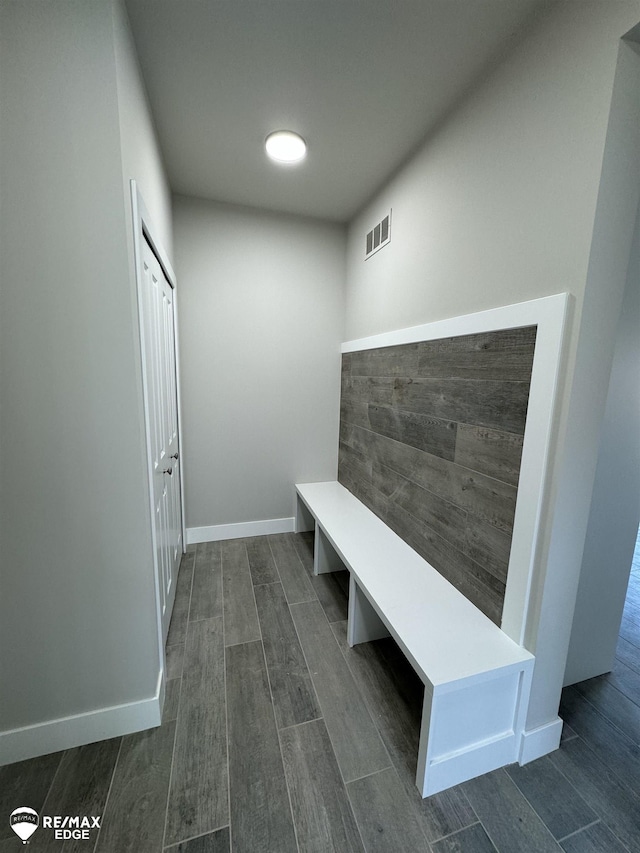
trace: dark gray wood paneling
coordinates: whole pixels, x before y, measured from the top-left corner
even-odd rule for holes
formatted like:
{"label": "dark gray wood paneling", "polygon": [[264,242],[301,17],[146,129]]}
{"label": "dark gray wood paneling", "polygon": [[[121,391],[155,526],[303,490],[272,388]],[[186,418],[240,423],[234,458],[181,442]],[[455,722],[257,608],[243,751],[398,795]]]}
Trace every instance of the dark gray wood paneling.
{"label": "dark gray wood paneling", "polygon": [[420,523],[412,516],[391,505],[386,521],[390,527],[404,539],[451,583],[490,618],[499,625],[504,595],[505,584],[486,568],[476,563],[441,537],[434,533],[425,525]]}
{"label": "dark gray wood paneling", "polygon": [[344,400],[353,404],[378,405],[392,405],[394,401],[394,391],[397,379],[383,377],[343,376],[342,393]]}
{"label": "dark gray wood paneling", "polygon": [[343,440],[344,444],[360,452],[361,456],[392,470],[418,485],[462,509],[471,511],[476,517],[510,533],[512,529],[517,490],[510,485],[429,454],[358,427],[348,427],[344,432]]}
{"label": "dark gray wood paneling", "polygon": [[505,380],[530,381],[536,333],[536,326],[466,335],[432,341],[419,342],[418,347],[418,376],[449,378],[465,378],[483,380]]}
{"label": "dark gray wood paneling", "polygon": [[367,709],[366,705],[358,690],[319,602],[313,601],[291,606],[292,614],[341,771],[346,782],[390,766],[390,760]]}
{"label": "dark gray wood paneling", "polygon": [[[384,406],[369,404],[367,408],[367,423],[360,422],[356,425],[364,426],[375,432],[445,459],[453,460],[456,450],[457,424],[451,421],[438,419],[432,416],[404,410],[391,406]],[[345,410],[345,420],[348,420],[349,411]]]}
{"label": "dark gray wood paneling", "polygon": [[350,354],[349,365],[349,375],[356,376],[389,377],[414,375],[418,372],[419,345],[415,343],[354,352]]}
{"label": "dark gray wood paneling", "polygon": [[371,424],[369,418],[369,404],[365,401],[360,402],[351,400],[351,398],[342,397],[340,407],[340,421],[368,429],[371,429]]}
{"label": "dark gray wood paneling", "polygon": [[221,547],[220,542],[198,543],[196,552],[191,600],[190,621],[221,617],[223,607],[222,586]]}
{"label": "dark gray wood paneling", "polygon": [[339,477],[342,476],[343,469],[348,468],[350,469],[349,473],[355,480],[360,482],[360,486],[363,490],[372,484],[373,468],[373,462],[371,456],[368,456],[365,446],[357,447],[346,438],[342,437],[343,427],[352,428],[341,421],[341,433],[338,450],[339,468]]}
{"label": "dark gray wood paneling", "polygon": [[393,767],[350,783],[347,787],[367,853],[430,853],[430,848],[422,832],[415,813]]}
{"label": "dark gray wood paneling", "polygon": [[511,546],[511,537],[510,533],[497,528],[476,517],[473,513],[468,512],[464,535],[460,542],[460,550],[495,577],[506,584]]}
{"label": "dark gray wood paneling", "polygon": [[[509,558],[536,332],[535,326],[347,354],[343,358],[338,480],[405,539],[404,527],[414,530],[416,520],[423,530],[419,549],[413,536],[412,545],[495,622],[500,623]],[[462,577],[471,570],[471,579]]]}
{"label": "dark gray wood paneling", "polygon": [[498,564],[480,565],[445,539],[435,533],[425,524],[383,496],[370,482],[353,474],[350,466],[342,465],[338,480],[373,511],[392,529],[492,620],[499,625],[504,597],[505,583],[499,576],[506,576]]}
{"label": "dark gray wood paneling", "polygon": [[223,542],[221,547],[224,607],[224,630],[226,646],[259,640],[260,632],[246,547],[242,538]]}
{"label": "dark gray wood paneling", "polygon": [[156,853],[162,846],[176,723],[169,722],[157,728],[124,737],[99,835],[96,853]]}
{"label": "dark gray wood paneling", "polygon": [[518,484],[523,442],[523,435],[466,424],[458,424],[457,428],[454,461],[458,464],[514,486]]}
{"label": "dark gray wood paneling", "polygon": [[235,853],[298,853],[278,738],[274,717],[264,658],[262,643],[254,642],[228,647],[226,651],[226,665],[228,708],[229,772],[231,799],[232,848]]}
{"label": "dark gray wood paneling", "polygon": [[255,593],[276,719],[279,728],[294,725],[320,717],[321,713],[309,673],[282,587],[280,583],[255,586]]}
{"label": "dark gray wood paneling", "polygon": [[281,743],[299,848],[309,853],[364,853],[364,849],[325,725],[322,719],[302,725],[294,726],[281,732]]}
{"label": "dark gray wood paneling", "polygon": [[529,390],[529,382],[499,381],[495,380],[481,381],[470,379],[419,379],[402,377],[394,380],[393,405],[399,409],[422,414],[441,419],[473,424],[520,434],[524,432]]}
{"label": "dark gray wood paneling", "polygon": [[[504,583],[506,578],[511,542],[511,536],[467,510],[463,510],[430,491],[419,486],[388,468],[374,463],[372,467],[372,485],[392,504],[404,510],[454,546],[458,550],[470,557]],[[386,510],[378,497],[376,501],[384,516],[388,514],[388,504]]]}
{"label": "dark gray wood paneling", "polygon": [[190,622],[186,648],[170,792],[168,802],[165,843],[169,845],[214,830],[229,823],[228,803],[223,621],[221,617]]}
{"label": "dark gray wood paneling", "polygon": [[372,468],[372,485],[390,503],[414,515],[417,520],[423,522],[436,533],[461,546],[465,538],[464,530],[467,524],[468,512],[434,493],[421,487],[395,471],[374,461]]}

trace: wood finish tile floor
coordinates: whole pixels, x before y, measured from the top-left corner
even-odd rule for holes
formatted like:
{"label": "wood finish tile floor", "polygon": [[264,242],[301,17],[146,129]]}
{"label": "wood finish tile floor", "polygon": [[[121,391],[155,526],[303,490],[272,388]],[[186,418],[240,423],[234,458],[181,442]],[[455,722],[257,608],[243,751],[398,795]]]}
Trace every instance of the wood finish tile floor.
{"label": "wood finish tile floor", "polygon": [[386,853],[547,853],[611,853],[640,850],[640,550],[636,551],[613,673],[565,689],[560,711],[566,723],[560,750],[531,764],[499,770],[422,801],[413,784],[423,688],[393,642],[387,639],[349,649],[346,642],[347,573],[313,577],[311,536],[282,535],[191,546],[182,563],[167,647],[168,682],[163,724],[154,730],[105,741],[0,768],[0,853],[25,849],[9,828],[8,815],[17,806],[28,805],[44,814],[101,814],[103,826],[87,841],[61,843],[40,830],[32,836],[29,849],[121,853],[303,853],[319,851]]}

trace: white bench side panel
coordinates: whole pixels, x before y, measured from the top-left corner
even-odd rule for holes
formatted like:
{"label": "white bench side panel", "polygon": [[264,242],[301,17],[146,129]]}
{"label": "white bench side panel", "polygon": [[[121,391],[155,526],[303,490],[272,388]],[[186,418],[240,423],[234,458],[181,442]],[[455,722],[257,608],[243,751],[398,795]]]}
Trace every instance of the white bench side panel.
{"label": "white bench side panel", "polygon": [[526,671],[504,675],[439,695],[425,690],[416,784],[423,797],[430,795],[518,760],[521,739],[523,703],[528,696],[531,674],[529,667]]}
{"label": "white bench side panel", "polygon": [[465,751],[481,742],[505,736],[514,732],[515,721],[521,673],[515,672],[498,678],[494,678],[449,692],[435,695],[430,734],[432,742],[430,752],[431,761],[437,761],[457,752]]}

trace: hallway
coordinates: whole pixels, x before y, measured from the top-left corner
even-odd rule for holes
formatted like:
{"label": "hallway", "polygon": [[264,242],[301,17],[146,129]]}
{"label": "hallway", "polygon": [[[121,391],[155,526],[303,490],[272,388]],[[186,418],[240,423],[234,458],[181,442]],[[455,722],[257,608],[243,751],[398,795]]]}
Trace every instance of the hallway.
{"label": "hallway", "polygon": [[[330,851],[469,853],[613,853],[640,850],[640,595],[640,553],[636,554],[614,672],[564,690],[561,713],[566,722],[561,750],[526,766],[501,769],[421,802],[414,781],[422,686],[393,642],[388,639],[350,649],[346,646],[346,573],[312,577],[312,536],[286,534],[191,546],[183,559],[167,649],[168,684],[163,724],[159,728],[0,768],[0,797],[3,815],[24,804],[45,815],[102,815],[102,829],[91,831],[91,841],[67,842],[63,849],[43,827],[32,836],[30,850],[78,850],[102,853],[196,853]],[[0,832],[0,853],[24,849],[4,820]]]}

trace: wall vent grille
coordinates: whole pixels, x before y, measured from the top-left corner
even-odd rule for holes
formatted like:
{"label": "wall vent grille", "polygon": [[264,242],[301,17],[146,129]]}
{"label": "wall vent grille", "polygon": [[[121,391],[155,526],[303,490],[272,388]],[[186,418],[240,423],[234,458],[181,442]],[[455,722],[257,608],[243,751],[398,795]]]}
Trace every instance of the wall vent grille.
{"label": "wall vent grille", "polygon": [[384,246],[390,242],[391,234],[391,209],[388,214],[366,234],[365,255],[365,260],[369,258]]}

